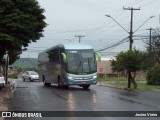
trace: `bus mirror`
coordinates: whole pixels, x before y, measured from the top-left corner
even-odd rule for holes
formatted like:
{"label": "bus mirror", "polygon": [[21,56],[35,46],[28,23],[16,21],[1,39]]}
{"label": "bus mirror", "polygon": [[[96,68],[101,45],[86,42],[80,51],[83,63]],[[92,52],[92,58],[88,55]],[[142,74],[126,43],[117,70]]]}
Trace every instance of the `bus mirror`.
{"label": "bus mirror", "polygon": [[63,58],[63,62],[66,63],[67,62],[67,58],[65,53],[61,53],[61,54]]}
{"label": "bus mirror", "polygon": [[101,61],[101,54],[98,52],[96,52],[97,58],[98,56],[98,61]]}

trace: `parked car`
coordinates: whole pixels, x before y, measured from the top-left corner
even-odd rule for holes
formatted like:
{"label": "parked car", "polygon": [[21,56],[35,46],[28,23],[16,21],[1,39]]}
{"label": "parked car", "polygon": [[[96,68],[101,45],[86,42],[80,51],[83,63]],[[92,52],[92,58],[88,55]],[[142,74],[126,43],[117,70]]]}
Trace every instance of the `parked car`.
{"label": "parked car", "polygon": [[0,72],[0,88],[5,86],[5,81],[3,76]]}
{"label": "parked car", "polygon": [[37,72],[33,71],[25,71],[22,75],[22,77],[23,81],[30,80],[31,81],[35,80],[39,80],[39,76]]}

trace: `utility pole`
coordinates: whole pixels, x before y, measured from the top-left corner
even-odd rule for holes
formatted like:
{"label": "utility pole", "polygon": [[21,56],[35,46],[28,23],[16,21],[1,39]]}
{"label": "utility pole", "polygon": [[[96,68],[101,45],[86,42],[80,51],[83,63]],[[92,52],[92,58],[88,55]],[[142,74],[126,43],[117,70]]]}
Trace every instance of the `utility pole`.
{"label": "utility pole", "polygon": [[159,24],[160,22],[160,13],[159,15]]}
{"label": "utility pole", "polygon": [[[133,30],[133,10],[140,10],[140,8],[137,9],[133,8],[125,8],[123,7],[124,10],[131,10],[131,21],[130,28],[130,32],[129,32],[118,22],[113,18],[111,17],[113,16],[107,15],[104,16],[109,17],[113,20],[122,28],[128,33],[129,33],[130,42],[129,49],[132,50],[132,48],[133,38],[132,38],[134,33],[146,23],[149,19],[154,17],[155,16],[150,16],[150,18],[148,18],[142,25],[141,24],[139,28],[138,26],[138,29],[133,32],[132,28]],[[131,81],[132,77],[131,72],[130,70],[126,71],[128,72],[128,88],[132,87],[131,86]],[[136,85],[137,86],[135,81],[133,80],[132,80],[135,87],[136,89]]]}
{"label": "utility pole", "polygon": [[133,10],[140,10],[140,8],[136,9],[138,8],[132,8],[134,7],[130,8],[125,8],[123,7],[124,10],[131,10],[131,17],[130,30],[130,34],[129,32],[130,36],[129,35],[130,39],[130,47],[129,47],[131,51],[132,49],[133,37],[132,39],[133,35]]}
{"label": "utility pole", "polygon": [[81,42],[81,38],[86,36],[78,35],[76,35],[74,36],[79,38],[79,44]]}
{"label": "utility pole", "polygon": [[149,44],[149,51],[151,51],[151,45],[152,39],[151,41],[152,37],[152,32],[153,28],[148,28],[150,29],[146,29],[150,31]]}
{"label": "utility pole", "polygon": [[[133,10],[140,10],[140,8],[138,9],[131,7],[133,8],[125,8],[123,7],[124,10],[131,10],[131,18],[130,29],[130,33],[129,31],[130,37],[129,35],[130,39],[130,42],[129,49],[132,50],[133,38],[132,39],[133,35]],[[131,79],[132,77],[130,69],[128,72],[128,88],[131,88]],[[133,82],[135,83],[134,80]]]}

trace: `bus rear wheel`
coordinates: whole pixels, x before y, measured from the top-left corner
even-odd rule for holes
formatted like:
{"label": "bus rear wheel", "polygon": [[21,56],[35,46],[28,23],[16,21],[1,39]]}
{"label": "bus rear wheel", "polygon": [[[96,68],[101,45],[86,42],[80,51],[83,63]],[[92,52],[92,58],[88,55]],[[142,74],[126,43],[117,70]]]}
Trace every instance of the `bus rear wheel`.
{"label": "bus rear wheel", "polygon": [[82,85],[83,89],[88,89],[90,86],[91,85]]}
{"label": "bus rear wheel", "polygon": [[63,86],[63,81],[62,83],[61,77],[58,77],[58,87],[62,88]]}
{"label": "bus rear wheel", "polygon": [[45,80],[45,76],[43,74],[43,78],[42,76],[44,86],[50,86],[51,84],[52,83],[47,83]]}

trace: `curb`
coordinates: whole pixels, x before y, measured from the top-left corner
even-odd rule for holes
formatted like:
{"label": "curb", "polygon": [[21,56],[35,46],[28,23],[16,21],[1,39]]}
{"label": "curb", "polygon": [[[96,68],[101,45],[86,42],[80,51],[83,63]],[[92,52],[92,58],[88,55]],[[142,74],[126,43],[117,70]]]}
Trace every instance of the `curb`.
{"label": "curb", "polygon": [[119,87],[112,85],[107,84],[109,85],[106,84],[98,84],[98,86],[110,87],[111,88],[124,89]]}
{"label": "curb", "polygon": [[98,86],[108,87],[113,88],[124,90],[130,91],[134,91],[139,92],[143,90],[139,90],[131,88],[127,88],[123,87],[125,88],[115,86],[113,85],[103,83],[99,83]]}

